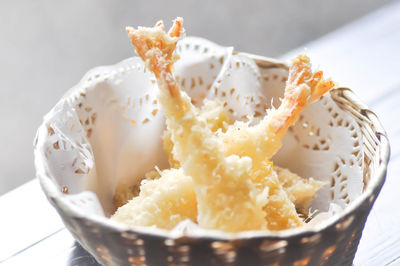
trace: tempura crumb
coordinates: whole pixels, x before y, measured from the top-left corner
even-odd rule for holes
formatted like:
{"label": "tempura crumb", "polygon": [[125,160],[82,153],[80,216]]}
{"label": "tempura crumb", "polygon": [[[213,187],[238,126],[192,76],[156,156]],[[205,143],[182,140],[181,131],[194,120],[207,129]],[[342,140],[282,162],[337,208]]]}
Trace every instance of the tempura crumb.
{"label": "tempura crumb", "polygon": [[122,207],[118,208],[116,212],[111,218],[128,226],[155,226],[160,228],[171,229],[181,221],[188,219],[197,222],[197,205],[193,182],[190,176],[184,175],[182,169],[171,169],[162,171],[162,178],[151,180],[146,179],[141,182],[139,195],[135,197]]}

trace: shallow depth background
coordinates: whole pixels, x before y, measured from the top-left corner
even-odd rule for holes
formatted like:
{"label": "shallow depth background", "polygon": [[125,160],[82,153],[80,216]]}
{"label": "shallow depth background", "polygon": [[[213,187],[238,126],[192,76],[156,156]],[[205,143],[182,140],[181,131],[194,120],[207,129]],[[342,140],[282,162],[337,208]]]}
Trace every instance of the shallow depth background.
{"label": "shallow depth background", "polygon": [[248,1],[233,0],[215,1],[177,1],[98,1],[94,0],[78,1],[10,1],[0,1],[0,117],[1,124],[0,137],[0,195],[35,177],[32,144],[35,132],[41,122],[43,115],[53,106],[66,90],[76,84],[89,69],[99,65],[113,64],[134,54],[124,30],[126,25],[136,25],[152,26],[158,19],[163,19],[169,28],[170,21],[177,16],[184,16],[187,34],[204,37],[224,45],[232,45],[238,50],[270,56],[278,56],[294,48],[302,45],[381,6],[391,0],[342,0],[264,1],[260,0]]}

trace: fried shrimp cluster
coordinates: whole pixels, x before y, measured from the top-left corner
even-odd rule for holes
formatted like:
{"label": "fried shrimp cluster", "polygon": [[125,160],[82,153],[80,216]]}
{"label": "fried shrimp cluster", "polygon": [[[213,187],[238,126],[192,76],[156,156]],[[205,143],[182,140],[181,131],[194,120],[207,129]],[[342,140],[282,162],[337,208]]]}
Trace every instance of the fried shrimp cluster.
{"label": "fried shrimp cluster", "polygon": [[173,54],[177,43],[184,35],[181,18],[177,18],[169,32],[165,32],[164,24],[160,21],[152,28],[126,28],[137,53],[155,75],[159,86],[159,101],[166,118],[167,130],[163,137],[165,150],[169,156],[170,166],[175,169],[161,171],[158,179],[142,182],[139,195],[117,210],[112,218],[130,225],[153,225],[169,229],[184,219],[190,219],[204,228],[233,232],[264,229],[279,230],[301,226],[303,222],[295,208],[307,207],[323,183],[311,179],[305,180],[285,169],[275,167],[269,160],[281,147],[281,139],[291,125],[295,123],[301,111],[314,101],[318,99],[334,85],[332,81],[323,79],[321,71],[313,73],[308,57],[300,55],[292,62],[283,100],[279,108],[268,110],[267,115],[257,124],[253,126],[246,122],[230,121],[222,105],[215,101],[207,100],[200,109],[195,107],[186,93],[181,91],[172,71],[175,58]]}

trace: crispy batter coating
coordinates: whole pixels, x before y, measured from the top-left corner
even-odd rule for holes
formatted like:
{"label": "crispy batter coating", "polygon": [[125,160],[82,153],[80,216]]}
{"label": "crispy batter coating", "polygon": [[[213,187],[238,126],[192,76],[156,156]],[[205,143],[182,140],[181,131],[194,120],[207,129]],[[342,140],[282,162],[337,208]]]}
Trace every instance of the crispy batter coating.
{"label": "crispy batter coating", "polygon": [[[201,108],[199,112],[199,116],[206,121],[207,125],[211,130],[213,132],[221,131],[222,132],[226,132],[228,126],[232,124],[232,122],[229,118],[228,112],[223,108],[223,103],[218,101],[205,99]],[[164,150],[168,157],[169,163],[170,168],[180,168],[181,166],[179,161],[174,158],[173,151],[174,144],[172,140],[172,133],[167,129],[163,134],[162,138],[163,140],[163,146]]]}
{"label": "crispy batter coating", "polygon": [[283,188],[286,192],[289,198],[295,205],[297,209],[307,209],[311,203],[315,198],[319,189],[324,185],[324,182],[319,181],[312,178],[305,179],[285,168],[274,166],[274,169],[278,176],[279,181]]}
{"label": "crispy batter coating", "polygon": [[[126,28],[138,55],[145,61],[147,66],[156,76],[160,90],[159,99],[167,119],[168,134],[165,138],[170,140],[165,147],[173,152],[174,165],[181,165],[185,175],[191,176],[197,204],[197,220],[201,227],[231,232],[260,229],[280,230],[299,226],[303,224],[296,212],[294,205],[280,183],[279,179],[268,159],[274,155],[281,145],[280,139],[297,119],[298,115],[305,107],[332,87],[334,83],[322,79],[322,72],[312,73],[308,58],[303,55],[298,56],[292,63],[283,101],[278,109],[269,111],[263,120],[255,126],[240,121],[230,126],[223,124],[224,117],[216,119],[216,128],[192,103],[185,93],[181,92],[172,72],[173,60],[173,52],[179,39],[183,37],[182,19],[178,18],[169,32],[165,34],[163,22],[158,22],[154,28]],[[215,130],[224,126],[226,130]],[[144,200],[141,194],[137,198]],[[163,175],[159,180],[165,179]]]}
{"label": "crispy batter coating", "polygon": [[182,169],[171,169],[161,172],[162,178],[155,179],[151,180],[147,179],[143,180],[140,187],[140,193],[126,204],[118,209],[111,219],[121,222],[129,226],[156,226],[160,228],[171,229],[181,221],[187,219],[196,222],[197,216],[197,209],[196,196],[194,192],[194,185],[190,176],[184,175]]}
{"label": "crispy batter coating", "polygon": [[[113,205],[118,208],[124,205],[129,202],[132,198],[138,196],[140,191],[140,183],[138,184],[128,185],[122,182],[121,182],[117,184],[114,194],[113,199]],[[145,174],[145,176],[143,180],[151,180],[156,179],[161,177],[161,172],[160,172],[155,169],[153,169]]]}
{"label": "crispy batter coating", "polygon": [[[126,193],[126,187],[117,192],[118,198],[125,202],[119,206],[125,205],[111,218],[130,226],[139,225],[145,225],[150,226],[155,225],[160,228],[168,229],[172,228],[185,219],[190,219],[195,222],[197,215],[197,205],[193,182],[191,177],[184,175],[182,169],[172,169],[159,172],[153,170],[148,173],[143,183],[140,187],[140,191],[144,191],[138,195],[138,186],[133,190]],[[295,205],[296,209],[307,213],[307,208],[316,195],[323,183],[310,178],[304,179],[284,168],[273,166],[273,174],[277,174],[279,182],[290,201]],[[288,228],[295,227],[296,223],[290,219],[285,218],[291,215],[292,210],[290,205],[284,205],[280,210],[275,210],[275,204],[268,204],[264,207],[271,215],[266,217],[268,224],[267,226],[269,230],[279,230],[282,228]],[[278,188],[278,185],[271,183],[277,179],[269,179],[268,188],[272,190]],[[270,201],[279,201],[280,193],[271,193]],[[167,210],[161,211],[156,214],[152,213],[153,209],[162,210],[165,206],[165,202],[168,202]],[[179,191],[182,193],[172,193],[166,187],[175,187],[174,191]],[[182,201],[187,202],[186,206],[182,207]],[[147,191],[152,189],[156,195]],[[192,213],[189,208],[195,208]],[[289,211],[289,215],[284,213]],[[141,217],[147,217],[145,220]],[[173,215],[173,219],[169,218]]]}

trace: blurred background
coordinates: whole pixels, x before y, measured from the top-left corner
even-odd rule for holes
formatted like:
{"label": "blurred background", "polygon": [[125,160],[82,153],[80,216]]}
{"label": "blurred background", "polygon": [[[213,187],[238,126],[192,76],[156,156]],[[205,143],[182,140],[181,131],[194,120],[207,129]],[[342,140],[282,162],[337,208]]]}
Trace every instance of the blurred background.
{"label": "blurred background", "polygon": [[87,71],[95,66],[113,64],[135,54],[124,31],[126,25],[139,26],[152,26],[158,19],[163,19],[169,28],[172,19],[178,16],[184,17],[187,34],[204,37],[220,44],[233,46],[238,50],[274,57],[278,57],[368,13],[391,1],[387,0],[305,0],[301,1],[283,0],[279,1],[265,0],[242,1],[236,0],[213,1],[209,0],[201,1],[190,0],[186,1],[100,1],[96,0],[76,1],[47,1],[43,0],[31,1],[24,0],[20,1],[2,0],[0,4],[0,119],[1,123],[0,138],[0,195],[35,177],[32,142],[43,117],[69,88],[76,84]]}

